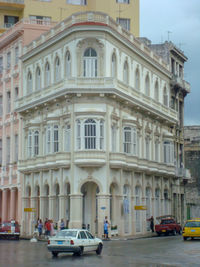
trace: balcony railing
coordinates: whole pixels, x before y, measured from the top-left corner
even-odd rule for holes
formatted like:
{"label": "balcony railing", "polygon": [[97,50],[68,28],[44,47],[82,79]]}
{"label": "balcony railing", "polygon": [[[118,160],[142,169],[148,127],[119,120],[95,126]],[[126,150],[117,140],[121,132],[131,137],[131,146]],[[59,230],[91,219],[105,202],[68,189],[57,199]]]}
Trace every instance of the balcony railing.
{"label": "balcony railing", "polygon": [[176,75],[173,75],[172,79],[172,83],[173,85],[177,85],[181,87],[181,88],[185,90],[189,93],[190,91],[190,84],[184,80],[183,79],[183,78]]}
{"label": "balcony railing", "polygon": [[189,169],[181,168],[176,168],[176,176],[179,177],[183,178],[184,179],[191,179],[191,174]]}

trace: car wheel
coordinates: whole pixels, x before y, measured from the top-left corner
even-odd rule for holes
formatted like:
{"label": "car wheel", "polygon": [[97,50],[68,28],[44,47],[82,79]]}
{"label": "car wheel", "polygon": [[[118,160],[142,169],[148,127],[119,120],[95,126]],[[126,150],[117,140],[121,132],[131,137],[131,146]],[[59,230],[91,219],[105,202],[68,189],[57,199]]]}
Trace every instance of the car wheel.
{"label": "car wheel", "polygon": [[194,237],[191,237],[191,240],[194,240]]}
{"label": "car wheel", "polygon": [[103,246],[100,242],[96,251],[96,254],[99,255],[101,254]]}
{"label": "car wheel", "polygon": [[58,256],[58,252],[52,251],[52,255],[53,257],[57,257]]}
{"label": "car wheel", "polygon": [[187,237],[183,237],[183,240],[186,241],[187,239]]}
{"label": "car wheel", "polygon": [[161,235],[160,232],[156,232],[159,237]]}
{"label": "car wheel", "polygon": [[82,256],[83,254],[83,249],[84,251],[83,247],[80,247],[80,249],[78,253],[77,254],[78,256]]}
{"label": "car wheel", "polygon": [[178,233],[180,236],[182,232],[181,230],[181,228]]}

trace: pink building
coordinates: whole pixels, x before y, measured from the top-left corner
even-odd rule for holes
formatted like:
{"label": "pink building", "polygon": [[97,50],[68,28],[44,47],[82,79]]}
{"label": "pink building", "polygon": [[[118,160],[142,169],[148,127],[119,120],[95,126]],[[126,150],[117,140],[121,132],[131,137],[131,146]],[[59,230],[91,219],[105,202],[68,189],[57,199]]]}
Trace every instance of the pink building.
{"label": "pink building", "polygon": [[3,221],[14,219],[20,223],[22,215],[21,200],[21,180],[20,175],[17,169],[18,156],[20,147],[18,135],[20,135],[22,125],[18,114],[14,110],[14,104],[16,99],[22,96],[22,91],[23,87],[22,82],[22,72],[21,74],[22,67],[20,57],[23,52],[23,47],[56,24],[43,21],[23,19],[7,31],[0,36],[0,222]]}

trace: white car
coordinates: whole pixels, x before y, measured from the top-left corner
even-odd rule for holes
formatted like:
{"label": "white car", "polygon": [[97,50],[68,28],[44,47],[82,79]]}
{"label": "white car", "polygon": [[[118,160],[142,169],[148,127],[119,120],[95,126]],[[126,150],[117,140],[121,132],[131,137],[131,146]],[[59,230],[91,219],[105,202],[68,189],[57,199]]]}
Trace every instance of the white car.
{"label": "white car", "polygon": [[51,237],[49,238],[47,247],[49,251],[51,251],[52,254],[55,258],[59,253],[67,252],[65,253],[74,253],[74,255],[78,255],[80,256],[84,253],[82,252],[96,251],[96,254],[100,255],[102,251],[103,245],[103,243],[101,239],[94,237],[93,236],[89,231],[82,229],[65,229],[67,230],[62,230],[58,232],[57,232],[56,236]]}

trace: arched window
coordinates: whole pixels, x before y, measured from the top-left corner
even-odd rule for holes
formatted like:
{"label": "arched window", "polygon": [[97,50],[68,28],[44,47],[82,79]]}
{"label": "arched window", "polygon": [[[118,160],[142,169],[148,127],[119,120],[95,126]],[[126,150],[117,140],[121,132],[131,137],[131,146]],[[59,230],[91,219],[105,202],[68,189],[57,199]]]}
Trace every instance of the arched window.
{"label": "arched window", "polygon": [[45,66],[45,85],[46,87],[50,85],[50,77],[51,79],[50,71],[50,64],[47,62]]}
{"label": "arched window", "polygon": [[33,86],[32,75],[30,71],[29,70],[27,77],[27,93],[32,93]]}
{"label": "arched window", "polygon": [[155,86],[155,92],[154,93],[156,102],[157,101],[159,101],[159,92],[158,81],[156,81]]}
{"label": "arched window", "polygon": [[71,56],[68,50],[65,56],[65,73],[66,77],[70,77],[71,75]]}
{"label": "arched window", "polygon": [[29,131],[28,134],[28,148],[27,146],[28,152],[27,150],[28,154],[28,157],[32,157],[32,131]]}
{"label": "arched window", "polygon": [[36,86],[36,90],[40,90],[41,88],[41,72],[39,67],[37,67],[36,72],[36,84],[35,82]]}
{"label": "arched window", "polygon": [[56,57],[55,64],[55,82],[56,82],[60,81],[61,77],[61,70],[60,61],[59,57]]}
{"label": "arched window", "polygon": [[129,80],[129,70],[127,60],[124,64],[123,73],[123,79],[124,83],[128,84]]}
{"label": "arched window", "polygon": [[58,125],[54,125],[53,130],[53,152],[58,152],[59,150],[59,129]]}
{"label": "arched window", "polygon": [[150,94],[150,84],[149,77],[147,74],[145,81],[145,95],[149,96]]}
{"label": "arched window", "polygon": [[35,131],[34,134],[34,156],[40,155],[39,154],[39,131]]}
{"label": "arched window", "polygon": [[148,160],[150,160],[150,138],[148,135],[145,139],[145,149],[146,155],[145,156],[147,157],[144,157]]}
{"label": "arched window", "polygon": [[65,151],[70,152],[70,145],[71,133],[71,129],[69,124],[68,123],[65,127],[65,146],[64,144],[65,148]]}
{"label": "arched window", "polygon": [[138,67],[135,72],[135,89],[139,91],[140,89],[140,75]]}
{"label": "arched window", "polygon": [[84,126],[84,133],[85,145],[85,149],[96,149],[96,121],[92,119],[89,119],[85,121]]}
{"label": "arched window", "polygon": [[114,52],[112,55],[111,70],[111,75],[112,77],[116,77],[117,68],[116,63],[116,56]]}
{"label": "arched window", "polygon": [[97,77],[97,55],[96,51],[92,48],[87,48],[84,53],[83,64],[84,64],[83,69],[83,75],[84,77],[88,77],[92,78],[93,77]]}
{"label": "arched window", "polygon": [[166,87],[165,86],[163,93],[163,104],[168,107],[168,95]]}

